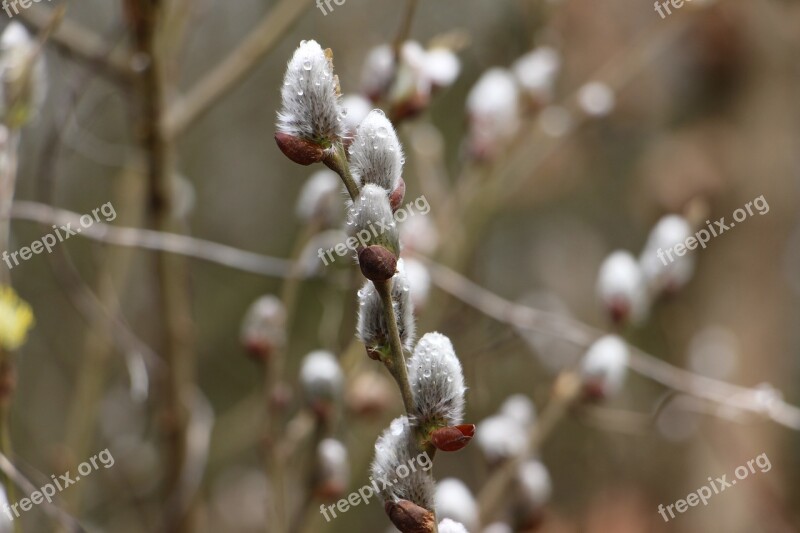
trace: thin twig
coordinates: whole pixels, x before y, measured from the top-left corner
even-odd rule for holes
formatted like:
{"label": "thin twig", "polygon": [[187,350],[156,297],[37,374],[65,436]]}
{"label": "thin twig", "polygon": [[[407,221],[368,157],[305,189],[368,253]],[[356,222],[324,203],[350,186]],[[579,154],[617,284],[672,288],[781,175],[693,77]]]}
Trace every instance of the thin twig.
{"label": "thin twig", "polygon": [[399,64],[400,56],[403,44],[409,37],[414,16],[418,2],[418,0],[407,0],[406,7],[402,21],[397,34],[393,43],[393,48],[395,60],[395,64]]}
{"label": "thin twig", "polygon": [[[18,470],[5,454],[0,453],[0,471],[6,476],[13,481],[15,485],[21,489],[26,493],[31,494],[35,492],[39,489]],[[78,520],[52,502],[44,501],[42,503],[43,508],[46,513],[60,522],[63,527],[72,532],[77,533],[83,533],[86,531]]]}
{"label": "thin twig", "polygon": [[[226,245],[184,235],[145,229],[112,226],[102,222],[95,222],[92,226],[82,229],[80,236],[104,243],[118,246],[138,248],[181,255],[256,274],[274,277],[286,277],[290,272],[292,263],[288,260],[250,252]],[[17,201],[12,207],[11,214],[12,218],[37,222],[43,224],[71,225],[75,228],[80,227],[80,214],[37,202]]]}
{"label": "thin twig", "polygon": [[[765,417],[788,428],[800,431],[800,408],[789,404],[779,398],[771,398],[765,402],[763,391],[736,385],[695,374],[666,362],[631,345],[631,356],[629,365],[632,370],[669,388],[726,407]],[[521,329],[537,331],[557,336],[582,348],[587,348],[604,333],[569,317],[546,312],[508,301],[476,284],[454,271],[429,259],[421,258],[429,267],[433,281],[439,288],[486,315],[499,321]]]}
{"label": "thin twig", "polygon": [[208,111],[215,103],[239,84],[280,41],[283,36],[301,16],[310,4],[312,0],[281,0],[262,20],[238,46],[210,72],[194,86],[192,90],[168,109],[164,122],[164,133],[167,138],[173,139],[179,136]]}
{"label": "thin twig", "polygon": [[[115,81],[127,85],[134,79],[134,74],[131,68],[131,58],[129,52],[119,49],[111,49],[100,36],[76,22],[64,19],[50,37],[49,42],[67,54],[96,68],[98,72]],[[23,22],[36,31],[40,31],[48,27],[57,8],[53,9],[37,6],[33,6],[28,9],[21,10],[20,15]]]}
{"label": "thin twig", "polygon": [[383,361],[400,388],[405,410],[410,418],[413,412],[413,395],[408,376],[406,363],[396,317],[392,295],[391,281],[384,282],[374,282],[375,287],[381,298],[385,320],[388,328],[391,352],[391,361]]}

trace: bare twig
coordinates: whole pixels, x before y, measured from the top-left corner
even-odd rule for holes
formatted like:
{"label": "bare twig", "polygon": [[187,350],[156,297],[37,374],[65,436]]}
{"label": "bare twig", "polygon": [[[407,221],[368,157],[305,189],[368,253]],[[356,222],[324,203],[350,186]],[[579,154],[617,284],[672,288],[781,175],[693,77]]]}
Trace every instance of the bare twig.
{"label": "bare twig", "polygon": [[[5,454],[0,453],[0,470],[6,476],[13,481],[15,485],[21,489],[26,493],[31,494],[39,489],[19,471]],[[42,501],[43,510],[49,515],[60,522],[61,526],[67,530],[76,533],[82,533],[86,531],[80,523],[75,518],[52,502],[46,501]]]}
{"label": "bare twig", "polygon": [[[101,222],[95,222],[91,227],[83,228],[79,235],[96,241],[118,246],[139,248],[181,255],[260,275],[276,277],[286,277],[289,273],[292,266],[290,261],[243,250],[226,245],[179,234],[144,229],[112,226]],[[11,210],[12,218],[32,221],[44,224],[54,224],[65,225],[70,223],[75,227],[80,227],[80,214],[70,211],[52,207],[38,202],[16,201]]]}
{"label": "bare twig", "polygon": [[[701,376],[670,364],[631,345],[631,357],[629,365],[632,370],[669,388],[710,402],[722,407],[746,412],[769,419],[788,428],[800,431],[800,408],[789,404],[776,397],[765,397],[765,392]],[[499,321],[522,329],[538,331],[557,336],[580,347],[587,348],[604,333],[569,317],[546,312],[508,301],[476,284],[449,268],[423,258],[430,270],[433,281],[439,288],[486,315]]]}
{"label": "bare twig", "polygon": [[[110,48],[101,37],[76,22],[64,19],[56,30],[50,35],[49,42],[67,54],[96,68],[98,72],[117,82],[128,84],[133,80],[134,76],[131,66],[130,54],[124,50]],[[28,9],[21,10],[20,15],[24,23],[38,32],[48,27],[53,18],[54,9],[37,6],[33,6]]]}
{"label": "bare twig", "polygon": [[188,94],[174,103],[165,116],[164,131],[167,138],[176,138],[211,108],[213,104],[234,88],[258,65],[262,58],[278,44],[281,38],[301,16],[310,4],[311,0],[281,0],[262,20],[243,41],[243,42],[202,79],[198,82]]}
{"label": "bare twig", "polygon": [[394,41],[393,46],[394,55],[396,64],[399,64],[400,56],[403,43],[407,40],[410,34],[414,15],[418,4],[418,0],[406,0],[406,7],[400,27]]}

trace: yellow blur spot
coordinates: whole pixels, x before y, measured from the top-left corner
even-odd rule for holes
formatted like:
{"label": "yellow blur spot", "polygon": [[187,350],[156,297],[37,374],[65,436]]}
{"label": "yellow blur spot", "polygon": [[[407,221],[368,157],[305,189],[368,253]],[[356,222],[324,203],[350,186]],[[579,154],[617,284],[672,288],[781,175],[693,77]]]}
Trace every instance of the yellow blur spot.
{"label": "yellow blur spot", "polygon": [[34,323],[34,317],[33,312],[29,304],[20,298],[12,288],[8,286],[0,286],[0,347],[7,350],[14,350],[18,348],[25,342],[28,332]]}

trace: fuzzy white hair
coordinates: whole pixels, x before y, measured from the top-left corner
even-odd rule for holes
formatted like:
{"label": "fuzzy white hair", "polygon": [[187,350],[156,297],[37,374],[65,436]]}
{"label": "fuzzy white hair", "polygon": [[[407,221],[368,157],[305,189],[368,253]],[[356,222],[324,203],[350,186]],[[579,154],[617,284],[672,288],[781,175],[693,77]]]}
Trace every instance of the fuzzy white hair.
{"label": "fuzzy white hair", "polygon": [[518,421],[504,414],[499,414],[487,418],[478,424],[476,430],[475,441],[488,461],[492,463],[513,457],[520,456],[528,451],[529,442],[526,428]]}
{"label": "fuzzy white hair", "polygon": [[278,115],[277,131],[318,143],[331,142],[341,137],[344,130],[339,102],[338,78],[334,75],[332,62],[317,42],[313,40],[301,42],[287,66],[282,89],[282,108]]}
{"label": "fuzzy white hair", "polygon": [[439,533],[469,533],[469,532],[464,525],[458,522],[452,520],[448,518],[446,518],[439,523],[438,528]]}
{"label": "fuzzy white hair", "polygon": [[353,235],[358,237],[360,233],[367,236],[359,241],[367,246],[379,244],[397,255],[399,254],[399,229],[394,217],[386,190],[376,184],[368,184],[363,186],[356,200],[349,210],[348,217],[348,224]]}
{"label": "fuzzy white hair", "polygon": [[241,338],[244,343],[250,345],[261,345],[279,347],[284,345],[286,338],[286,310],[280,299],[273,295],[266,295],[257,299],[248,309],[243,320],[241,332]]}
{"label": "fuzzy white hair", "polygon": [[524,503],[533,509],[537,509],[544,505],[549,500],[552,493],[552,481],[547,467],[540,461],[535,459],[531,459],[522,464],[517,471],[517,478],[521,491],[520,496]]}
{"label": "fuzzy white hair", "polygon": [[451,342],[446,336],[436,332],[424,334],[419,341],[409,362],[409,378],[414,397],[414,414],[419,424],[433,424],[437,426],[450,426],[460,424],[463,418],[466,388],[464,382],[462,368]]}
{"label": "fuzzy white hair", "polygon": [[341,206],[340,193],[342,186],[341,178],[334,172],[326,168],[317,171],[310,176],[304,185],[299,195],[296,207],[296,213],[301,220],[308,221],[314,218],[332,219],[341,213]]}
{"label": "fuzzy white hair", "polygon": [[524,90],[533,96],[547,101],[551,99],[556,78],[561,66],[561,59],[558,51],[551,47],[543,46],[535,49],[516,60],[512,67],[514,75]]}
{"label": "fuzzy white hair", "polygon": [[[401,499],[407,500],[426,509],[433,509],[434,499],[434,485],[430,476],[422,469],[411,462],[417,458],[412,455],[416,449],[412,429],[405,415],[393,420],[389,427],[381,435],[377,440],[375,446],[375,456],[371,466],[371,475],[385,502],[395,502]],[[406,467],[402,473],[397,470],[402,466]],[[400,475],[407,471],[408,475]],[[386,482],[385,487],[381,480]]]}
{"label": "fuzzy white hair", "polygon": [[[389,346],[389,336],[380,296],[371,281],[367,281],[358,292],[359,306],[357,328],[357,336],[368,348],[377,349]],[[410,296],[409,282],[399,262],[398,271],[392,279],[392,298],[401,341],[405,349],[409,351],[414,347],[416,328],[413,306]]]}
{"label": "fuzzy white hair", "polygon": [[436,488],[436,513],[438,518],[448,518],[454,520],[463,524],[471,529],[476,529],[480,523],[477,503],[471,491],[461,480],[454,478],[447,478],[438,482]]}
{"label": "fuzzy white hair", "polygon": [[516,394],[509,397],[504,401],[499,410],[499,414],[507,417],[517,422],[524,427],[529,427],[533,425],[536,420],[536,407],[527,395],[521,394]]}
{"label": "fuzzy white hair", "polygon": [[622,306],[622,310],[636,325],[645,319],[648,312],[648,295],[646,282],[638,261],[628,251],[615,251],[604,260],[599,270],[596,286],[597,295],[604,308],[612,312],[617,306]]}
{"label": "fuzzy white hair", "polygon": [[581,374],[585,382],[599,386],[604,396],[615,395],[622,387],[627,371],[627,367],[630,356],[628,346],[622,338],[616,335],[605,335],[596,341],[588,350],[581,364]]}
{"label": "fuzzy white hair", "polygon": [[21,127],[31,118],[37,115],[45,100],[48,82],[44,55],[38,52],[38,42],[20,22],[13,21],[5,29],[0,37],[0,117],[5,124],[12,128]]}
{"label": "fuzzy white hair", "polygon": [[673,261],[663,264],[667,261],[659,259],[659,250],[672,250],[676,245],[685,243],[688,238],[693,235],[691,225],[686,218],[679,215],[666,215],[659,220],[650,233],[639,260],[642,271],[652,292],[658,292],[663,290],[678,289],[685,285],[692,277],[695,265],[695,256],[688,254],[682,257],[675,257]]}
{"label": "fuzzy white hair", "polygon": [[317,447],[317,459],[320,471],[319,474],[321,479],[335,483],[343,487],[348,485],[350,477],[350,467],[347,449],[341,441],[331,438],[321,440]]}
{"label": "fuzzy white hair", "polygon": [[392,124],[381,110],[376,109],[371,111],[358,127],[353,141],[349,149],[349,157],[353,178],[359,186],[374,184],[379,186],[390,193],[396,188],[401,177],[404,161],[403,151],[395,130]]}
{"label": "fuzzy white hair", "polygon": [[306,355],[302,363],[300,373],[300,379],[305,395],[310,401],[321,400],[331,400],[337,398],[341,393],[344,379],[341,368],[336,358],[332,353],[322,350],[315,350]]}

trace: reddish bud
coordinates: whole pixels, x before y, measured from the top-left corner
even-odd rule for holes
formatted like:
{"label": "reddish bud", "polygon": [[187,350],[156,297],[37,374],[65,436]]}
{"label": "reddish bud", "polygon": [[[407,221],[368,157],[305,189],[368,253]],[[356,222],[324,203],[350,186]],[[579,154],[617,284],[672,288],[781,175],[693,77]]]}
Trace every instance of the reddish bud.
{"label": "reddish bud", "polygon": [[324,149],[319,145],[307,140],[284,133],[278,132],[275,135],[276,142],[281,151],[290,159],[296,163],[307,166],[322,161],[324,154]]}
{"label": "reddish bud", "polygon": [[446,452],[457,451],[465,447],[472,439],[475,433],[476,426],[473,424],[461,424],[463,425],[452,426],[441,428],[433,431],[430,437],[431,443],[438,449]]}
{"label": "reddish bud", "polygon": [[362,249],[358,253],[359,265],[364,276],[368,279],[374,282],[379,282],[386,281],[392,278],[396,272],[397,266],[397,259],[395,255],[383,246],[377,245],[373,245]]}
{"label": "reddish bud", "polygon": [[436,529],[435,515],[432,512],[409,501],[400,499],[396,502],[386,502],[385,507],[386,513],[394,525],[403,533],[433,533]]}
{"label": "reddish bud", "polygon": [[401,177],[396,188],[391,193],[389,197],[392,212],[395,212],[401,206],[405,196],[406,186],[404,179]]}

